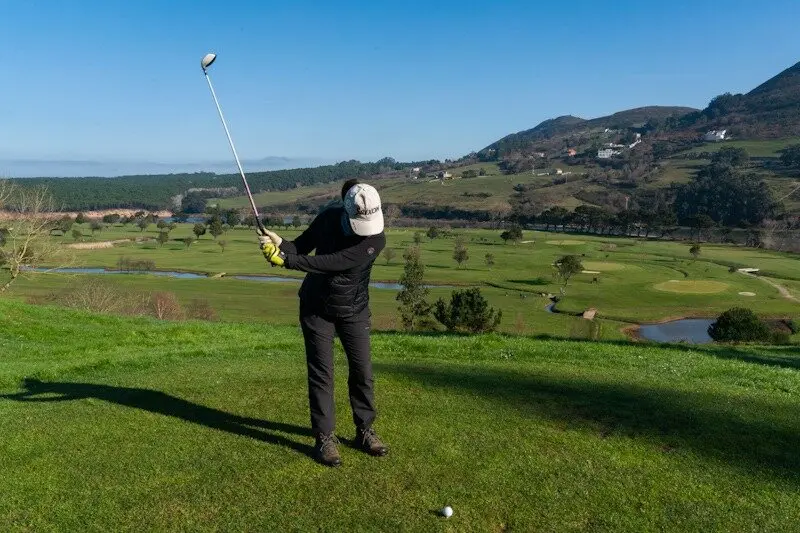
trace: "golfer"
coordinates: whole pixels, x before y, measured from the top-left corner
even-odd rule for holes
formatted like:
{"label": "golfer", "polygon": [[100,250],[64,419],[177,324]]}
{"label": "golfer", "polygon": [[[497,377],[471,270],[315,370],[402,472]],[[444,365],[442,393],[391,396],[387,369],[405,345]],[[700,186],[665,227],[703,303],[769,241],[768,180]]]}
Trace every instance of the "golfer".
{"label": "golfer", "polygon": [[349,179],[341,190],[343,206],[328,208],[321,212],[304,232],[293,241],[287,241],[270,231],[259,237],[263,254],[271,264],[307,272],[299,292],[300,322],[304,338],[307,364],[311,426],[316,438],[314,453],[316,461],[328,466],[338,466],[341,462],[335,430],[334,377],[333,341],[335,333],[339,336],[349,363],[348,389],[353,418],[357,431],[355,443],[359,449],[374,456],[385,456],[389,451],[371,427],[376,417],[370,347],[369,281],[373,263],[385,246],[384,223],[379,194],[372,186]]}

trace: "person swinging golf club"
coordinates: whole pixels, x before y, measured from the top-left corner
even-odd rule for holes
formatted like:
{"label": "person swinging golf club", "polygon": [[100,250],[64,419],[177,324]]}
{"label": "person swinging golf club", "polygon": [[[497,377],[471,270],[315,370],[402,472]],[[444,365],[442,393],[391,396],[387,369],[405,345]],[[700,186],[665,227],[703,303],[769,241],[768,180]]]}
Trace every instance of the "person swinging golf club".
{"label": "person swinging golf club", "polygon": [[329,208],[321,212],[304,232],[293,241],[287,241],[270,230],[261,230],[259,238],[262,253],[271,264],[308,273],[299,290],[301,324],[306,352],[311,425],[316,439],[314,454],[317,461],[328,466],[339,466],[341,462],[335,430],[333,334],[338,334],[347,356],[349,367],[348,387],[353,418],[357,431],[355,442],[358,448],[373,456],[384,456],[389,452],[372,427],[376,415],[370,347],[369,281],[373,264],[385,246],[384,223],[379,194],[374,187],[349,179],[342,188],[343,206]]}

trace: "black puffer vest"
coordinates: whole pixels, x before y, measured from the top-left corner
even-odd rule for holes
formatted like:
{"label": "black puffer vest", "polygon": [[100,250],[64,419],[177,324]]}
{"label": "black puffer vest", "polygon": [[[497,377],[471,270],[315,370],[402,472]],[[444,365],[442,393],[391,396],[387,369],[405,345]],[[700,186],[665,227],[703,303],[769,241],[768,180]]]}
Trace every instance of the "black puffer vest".
{"label": "black puffer vest", "polygon": [[338,318],[346,318],[362,312],[369,305],[369,287],[372,265],[385,245],[385,237],[383,233],[374,236],[364,237],[353,235],[345,235],[341,221],[343,208],[331,208],[319,214],[322,224],[321,235],[315,253],[317,255],[331,254],[360,244],[367,245],[373,250],[372,259],[350,269],[329,274],[311,273],[307,274],[299,292],[301,308],[304,312],[316,312]]}

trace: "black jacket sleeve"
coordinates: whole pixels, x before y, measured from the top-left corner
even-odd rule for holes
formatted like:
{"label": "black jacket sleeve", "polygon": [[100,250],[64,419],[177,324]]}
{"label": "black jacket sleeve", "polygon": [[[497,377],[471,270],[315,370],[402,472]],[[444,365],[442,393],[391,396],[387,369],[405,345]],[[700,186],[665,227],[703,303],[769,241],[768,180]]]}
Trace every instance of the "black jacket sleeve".
{"label": "black jacket sleeve", "polygon": [[365,238],[353,246],[331,254],[318,255],[312,256],[287,253],[284,264],[286,268],[315,273],[327,273],[342,272],[375,260],[385,246],[386,242],[385,235],[381,234]]}
{"label": "black jacket sleeve", "polygon": [[317,243],[320,224],[320,217],[316,217],[304,232],[293,241],[285,239],[281,241],[280,250],[287,254],[294,254],[307,255],[317,247]]}

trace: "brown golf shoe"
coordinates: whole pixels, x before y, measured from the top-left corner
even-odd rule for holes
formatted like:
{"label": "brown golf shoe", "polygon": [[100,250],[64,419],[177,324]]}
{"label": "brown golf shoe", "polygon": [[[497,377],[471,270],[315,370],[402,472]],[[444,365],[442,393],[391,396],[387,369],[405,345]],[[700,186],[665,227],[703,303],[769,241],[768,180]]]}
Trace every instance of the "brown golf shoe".
{"label": "brown golf shoe", "polygon": [[338,450],[338,446],[339,442],[335,435],[331,433],[332,434],[319,434],[317,437],[314,449],[314,459],[320,463],[327,466],[334,467],[341,465],[341,457]]}
{"label": "brown golf shoe", "polygon": [[357,432],[355,444],[362,451],[376,457],[384,456],[388,454],[388,448],[380,439],[372,428],[368,428],[366,429],[359,429]]}

